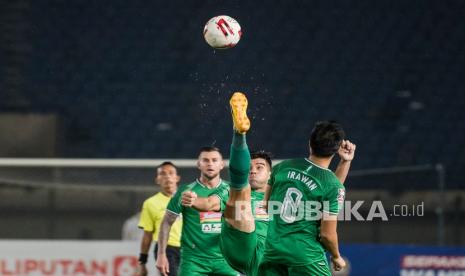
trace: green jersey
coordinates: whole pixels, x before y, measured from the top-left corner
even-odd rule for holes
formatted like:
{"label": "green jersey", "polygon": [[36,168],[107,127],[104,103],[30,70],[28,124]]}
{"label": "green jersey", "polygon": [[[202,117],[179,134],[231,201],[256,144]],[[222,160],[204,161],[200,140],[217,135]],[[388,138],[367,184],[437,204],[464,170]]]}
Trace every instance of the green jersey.
{"label": "green jersey", "polygon": [[203,259],[223,259],[219,244],[219,236],[221,232],[221,222],[222,212],[200,212],[192,208],[182,206],[181,201],[183,191],[190,190],[194,192],[200,197],[207,197],[214,194],[218,194],[221,200],[221,211],[224,210],[226,202],[229,192],[229,185],[222,180],[217,187],[210,189],[197,180],[195,182],[181,186],[172,198],[167,206],[167,210],[177,214],[182,214],[183,220],[182,234],[181,238],[182,258],[191,258],[191,257]]}
{"label": "green jersey", "polygon": [[268,205],[270,217],[270,223],[266,241],[264,261],[282,263],[293,266],[307,265],[316,260],[320,260],[324,255],[324,248],[319,241],[320,221],[323,211],[337,216],[344,200],[345,192],[344,188],[333,172],[327,169],[318,166],[307,159],[293,159],[284,161],[274,167],[269,183],[271,187],[271,192]]}
{"label": "green jersey", "polygon": [[259,237],[259,239],[263,240],[266,238],[268,229],[269,217],[265,208],[264,207],[264,192],[257,192],[252,190],[251,195],[251,202],[252,212],[254,216],[255,222],[256,232]]}
{"label": "green jersey", "polygon": [[227,222],[223,220],[223,227],[220,240],[220,245],[224,256],[228,263],[235,269],[247,275],[257,275],[260,262],[263,255],[269,220],[268,215],[264,206],[264,192],[257,192],[252,189],[251,196],[251,208],[255,223],[255,231],[250,233],[243,232],[232,226]]}
{"label": "green jersey", "polygon": [[[256,230],[258,236],[264,240],[267,234],[268,228],[269,217],[265,208],[264,207],[264,192],[257,192],[252,189],[251,196],[251,207],[255,222]],[[224,193],[220,190],[216,192],[215,191],[215,195],[219,197],[222,202],[227,202],[230,193]]]}

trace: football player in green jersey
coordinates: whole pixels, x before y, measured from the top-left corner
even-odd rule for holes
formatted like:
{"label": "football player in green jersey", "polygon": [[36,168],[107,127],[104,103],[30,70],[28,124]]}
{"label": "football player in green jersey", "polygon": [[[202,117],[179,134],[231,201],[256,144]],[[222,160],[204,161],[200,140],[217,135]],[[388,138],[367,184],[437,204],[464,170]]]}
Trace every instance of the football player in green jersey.
{"label": "football player in green jersey", "polygon": [[[230,196],[226,206],[220,242],[221,248],[226,260],[237,270],[249,275],[257,275],[259,263],[263,254],[268,224],[268,216],[263,205],[263,190],[270,175],[271,159],[266,153],[260,152],[253,153],[249,156],[245,139],[245,133],[251,124],[246,118],[247,101],[244,95],[240,93],[235,93],[230,101],[235,129],[231,151],[230,166],[231,184]],[[212,210],[209,208],[218,208],[219,197],[212,196],[208,198],[198,198],[196,194],[188,191],[183,194],[183,204],[204,210]],[[353,151],[350,155],[346,148],[353,145],[347,140],[339,152],[341,160],[336,172],[342,182],[346,178],[350,163],[345,163],[353,158]],[[250,163],[249,186],[245,183],[248,170],[246,165]]]}
{"label": "football player in green jersey", "polygon": [[234,127],[233,139],[230,151],[230,162],[229,166],[231,181],[230,195],[216,194],[207,198],[202,197],[191,191],[184,192],[182,201],[185,206],[191,206],[199,210],[218,210],[220,201],[227,200],[220,239],[220,244],[224,257],[233,268],[248,275],[256,275],[260,259],[262,255],[268,226],[268,216],[263,202],[265,189],[271,173],[271,157],[265,152],[261,151],[250,154],[246,142],[246,133],[250,127],[250,122],[246,115],[247,99],[242,93],[236,92],[231,98],[230,102]]}
{"label": "football player in green jersey", "polygon": [[[337,225],[337,216],[343,204],[345,196],[345,190],[341,182],[345,180],[351,162],[354,156],[356,146],[345,139],[345,134],[342,128],[338,123],[331,121],[325,121],[317,123],[312,131],[310,139],[310,156],[305,158],[286,160],[274,166],[266,193],[270,218],[269,228],[265,246],[265,252],[259,268],[259,275],[331,275],[325,256],[325,249],[329,251],[335,270],[340,270],[345,267],[345,261],[341,256],[338,248]],[[335,174],[328,168],[336,152],[342,157]]]}
{"label": "football player in green jersey", "polygon": [[225,200],[218,202],[217,212],[213,211],[200,212],[195,209],[186,207],[181,204],[181,196],[184,191],[189,190],[203,197],[209,197],[210,195],[217,194],[219,198],[227,198],[229,188],[228,184],[221,180],[220,173],[224,166],[222,156],[219,150],[213,147],[207,147],[201,149],[198,160],[198,167],[201,173],[200,178],[189,184],[181,186],[169,202],[160,229],[158,241],[158,256],[156,266],[163,275],[169,275],[169,264],[166,255],[166,249],[167,241],[171,226],[178,216],[182,214],[183,222],[181,242],[181,261],[178,274],[182,276],[187,275],[191,276],[202,275],[216,275],[235,276],[239,274],[231,268],[225,260],[221,252],[219,245],[219,237],[221,230],[221,218],[226,202]]}
{"label": "football player in green jersey", "polygon": [[[228,214],[222,225],[222,231],[220,235],[220,247],[225,258],[234,269],[247,275],[256,275],[260,259],[263,254],[269,219],[265,208],[264,199],[264,191],[270,176],[272,163],[270,155],[263,151],[259,151],[250,153],[250,168],[249,179],[250,187],[242,190],[230,190],[231,196],[230,196],[225,210]],[[208,198],[199,197],[194,193],[190,191],[184,192],[182,201],[184,206],[190,206],[203,211],[214,210],[218,204],[219,198],[225,196],[218,193]],[[241,206],[243,209],[234,215],[235,210],[230,209],[236,206]]]}

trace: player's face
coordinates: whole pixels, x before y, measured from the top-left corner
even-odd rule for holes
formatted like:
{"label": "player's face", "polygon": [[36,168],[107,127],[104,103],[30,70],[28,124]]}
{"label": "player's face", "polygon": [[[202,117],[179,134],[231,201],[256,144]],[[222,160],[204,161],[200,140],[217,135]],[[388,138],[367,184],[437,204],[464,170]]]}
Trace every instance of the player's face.
{"label": "player's face", "polygon": [[165,193],[172,194],[176,191],[177,187],[177,183],[179,182],[180,178],[177,172],[176,168],[170,165],[165,165],[157,169],[157,174],[156,181],[160,186],[163,192]]}
{"label": "player's face", "polygon": [[215,151],[211,151],[213,152],[203,152],[199,155],[198,162],[198,167],[201,172],[202,175],[208,179],[212,179],[218,176],[220,172],[223,168],[224,167],[224,163],[222,158],[219,152]]}
{"label": "player's face", "polygon": [[265,159],[261,158],[256,158],[251,160],[250,172],[249,177],[249,185],[250,183],[252,189],[260,189],[264,188],[267,183],[269,179],[271,174],[271,170],[268,164]]}

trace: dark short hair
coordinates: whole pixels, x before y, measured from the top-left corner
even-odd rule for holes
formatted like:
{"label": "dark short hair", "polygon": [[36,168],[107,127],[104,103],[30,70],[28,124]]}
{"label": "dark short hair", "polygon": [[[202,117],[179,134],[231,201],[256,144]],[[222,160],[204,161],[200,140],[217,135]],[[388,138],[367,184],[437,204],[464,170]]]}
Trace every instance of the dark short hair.
{"label": "dark short hair", "polygon": [[329,157],[337,153],[342,142],[345,137],[345,133],[341,125],[334,121],[318,121],[315,125],[312,131],[309,142],[311,150],[311,154],[321,157]]}
{"label": "dark short hair", "polygon": [[257,150],[259,151],[254,151],[250,153],[252,161],[254,159],[260,158],[263,159],[267,162],[271,169],[272,167],[272,157],[271,153],[267,152],[263,150]]}
{"label": "dark short hair", "polygon": [[157,169],[157,170],[162,167],[165,166],[171,166],[175,168],[176,170],[177,171],[178,171],[178,167],[173,163],[170,161],[165,161],[163,162],[155,168]]}
{"label": "dark short hair", "polygon": [[212,146],[205,146],[200,148],[199,155],[203,152],[218,152],[222,158],[222,154],[219,148]]}

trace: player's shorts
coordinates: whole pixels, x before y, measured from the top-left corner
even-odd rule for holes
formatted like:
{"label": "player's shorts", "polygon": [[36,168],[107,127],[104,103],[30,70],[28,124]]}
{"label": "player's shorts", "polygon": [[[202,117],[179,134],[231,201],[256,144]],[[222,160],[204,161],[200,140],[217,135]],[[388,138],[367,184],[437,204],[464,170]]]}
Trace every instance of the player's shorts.
{"label": "player's shorts", "polygon": [[318,260],[306,265],[298,266],[290,266],[273,262],[269,262],[265,261],[259,265],[259,270],[258,275],[263,276],[278,276],[282,275],[297,276],[331,276],[331,274],[328,263],[326,258],[322,258],[321,260]]}
{"label": "player's shorts", "polygon": [[264,252],[265,245],[265,241],[264,237],[258,236],[255,231],[251,233],[247,233],[236,229],[233,227],[223,219],[222,230],[220,237],[220,247],[224,257],[231,266],[234,269],[249,276],[253,276],[257,275],[259,265]]}
{"label": "player's shorts", "polygon": [[190,258],[186,258],[182,257],[178,273],[179,276],[215,276],[238,276],[239,274],[238,272],[232,269],[224,259],[210,259]]}

